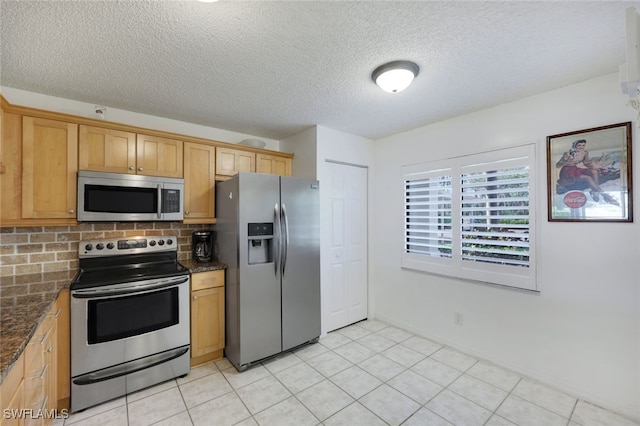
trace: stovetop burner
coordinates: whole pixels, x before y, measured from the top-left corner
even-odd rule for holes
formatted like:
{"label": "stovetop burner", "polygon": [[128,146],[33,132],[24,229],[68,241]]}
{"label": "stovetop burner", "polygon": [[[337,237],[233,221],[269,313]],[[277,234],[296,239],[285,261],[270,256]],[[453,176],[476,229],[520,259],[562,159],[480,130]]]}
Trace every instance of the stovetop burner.
{"label": "stovetop burner", "polygon": [[177,260],[177,238],[173,236],[165,236],[161,237],[129,237],[121,239],[108,239],[84,241],[79,244],[79,264],[80,270],[71,284],[71,289],[90,288],[183,275],[188,275],[188,269],[179,264]]}

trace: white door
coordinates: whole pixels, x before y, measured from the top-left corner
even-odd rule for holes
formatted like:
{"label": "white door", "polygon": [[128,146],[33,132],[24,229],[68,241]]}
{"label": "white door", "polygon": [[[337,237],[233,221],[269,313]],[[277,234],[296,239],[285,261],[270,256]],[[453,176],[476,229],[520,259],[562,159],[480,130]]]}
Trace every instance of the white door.
{"label": "white door", "polygon": [[326,311],[328,315],[327,331],[331,331],[367,318],[367,170],[363,167],[332,163],[328,163],[330,179],[328,179],[329,219],[331,232],[328,252],[330,265],[328,306]]}

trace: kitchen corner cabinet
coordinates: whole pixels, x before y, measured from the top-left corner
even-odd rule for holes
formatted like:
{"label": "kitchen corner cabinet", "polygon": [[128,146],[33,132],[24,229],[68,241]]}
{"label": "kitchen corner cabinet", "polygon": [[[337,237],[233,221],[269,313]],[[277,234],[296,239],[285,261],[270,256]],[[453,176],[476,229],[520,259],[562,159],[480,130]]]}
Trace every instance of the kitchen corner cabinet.
{"label": "kitchen corner cabinet", "polygon": [[292,172],[292,162],[291,158],[287,158],[257,153],[256,156],[256,173],[266,173],[284,176],[291,176]]}
{"label": "kitchen corner cabinet", "polygon": [[[59,322],[60,314],[66,309],[60,301],[65,299],[60,296],[36,330],[19,358],[2,382],[1,391],[2,413],[7,409],[18,410],[30,410],[34,415],[45,410],[50,413],[59,408],[68,408],[68,406],[61,407],[58,403],[59,395],[59,374],[69,374],[68,368],[65,372],[65,359],[69,357],[68,351],[59,351],[59,327],[64,327]],[[1,425],[44,424],[50,424],[53,419],[37,418],[31,419],[27,414],[27,418],[6,418],[2,415]],[[61,373],[60,365],[64,366]]]}
{"label": "kitchen corner cabinet", "polygon": [[136,174],[136,133],[84,125],[80,125],[79,132],[79,156],[78,161],[80,170],[84,170],[128,174]]}
{"label": "kitchen corner cabinet", "polygon": [[216,147],[216,175],[225,176],[232,176],[240,172],[256,172],[256,154],[252,152],[222,147]]}
{"label": "kitchen corner cabinet", "polygon": [[225,321],[224,270],[210,271],[191,274],[191,367],[213,360],[222,358],[225,341]]}
{"label": "kitchen corner cabinet", "polygon": [[136,172],[141,175],[167,177],[183,178],[183,143],[182,141],[140,134],[136,135]]}
{"label": "kitchen corner cabinet", "polygon": [[215,147],[210,145],[185,142],[184,147],[184,182],[185,186],[184,203],[184,223],[215,223],[215,212],[214,208],[215,196]]}
{"label": "kitchen corner cabinet", "polygon": [[24,116],[22,122],[22,218],[53,219],[76,219],[76,176],[78,168],[78,125],[60,121]]}

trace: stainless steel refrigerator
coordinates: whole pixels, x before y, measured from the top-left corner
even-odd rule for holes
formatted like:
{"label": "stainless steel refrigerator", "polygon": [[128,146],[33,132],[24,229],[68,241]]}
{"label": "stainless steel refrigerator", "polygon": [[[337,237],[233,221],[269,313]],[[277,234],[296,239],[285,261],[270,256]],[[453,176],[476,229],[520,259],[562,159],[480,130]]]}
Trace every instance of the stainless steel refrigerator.
{"label": "stainless steel refrigerator", "polygon": [[225,355],[240,372],[260,360],[312,341],[317,341],[321,330],[320,307],[320,235],[319,183],[312,180],[254,173],[240,173],[227,181],[216,183],[216,226],[220,261],[227,264],[225,289],[226,307],[226,334]]}

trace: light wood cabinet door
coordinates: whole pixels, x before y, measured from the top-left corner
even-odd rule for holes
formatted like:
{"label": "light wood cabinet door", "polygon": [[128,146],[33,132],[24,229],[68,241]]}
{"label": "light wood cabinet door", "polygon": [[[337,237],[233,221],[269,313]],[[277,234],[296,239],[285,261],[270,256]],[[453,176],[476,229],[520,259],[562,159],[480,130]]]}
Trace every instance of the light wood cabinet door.
{"label": "light wood cabinet door", "polygon": [[216,150],[216,174],[224,176],[232,176],[240,172],[255,172],[256,168],[255,169],[256,153],[227,148],[218,147]]}
{"label": "light wood cabinet door", "polygon": [[191,337],[191,343],[192,357],[199,357],[216,351],[224,348],[225,337],[224,332],[224,287],[216,287],[192,292],[191,315],[192,324]]}
{"label": "light wood cabinet door", "polygon": [[137,135],[136,150],[137,159],[136,164],[137,169],[136,173],[141,175],[183,178],[183,141],[139,134]]}
{"label": "light wood cabinet door", "polygon": [[256,173],[266,173],[284,176],[291,176],[292,170],[292,161],[290,158],[286,158],[264,154],[256,154]]}
{"label": "light wood cabinet door", "polygon": [[44,380],[45,398],[45,408],[51,412],[57,408],[58,403],[57,380],[57,358],[58,354],[57,337],[57,321],[53,321],[52,325],[47,333],[43,348],[45,352],[44,357],[46,368]]}
{"label": "light wood cabinet door", "polygon": [[[22,354],[11,368],[0,386],[0,407],[4,415],[5,409],[16,410],[20,410],[25,408],[24,403],[24,383],[23,379],[24,367],[24,354]],[[21,425],[21,419],[16,416],[10,416],[7,419],[3,414],[0,418],[0,425],[5,426]]]}
{"label": "light wood cabinet door", "polygon": [[136,133],[127,132],[104,128],[80,125],[79,132],[79,170],[83,170],[132,174],[136,173]]}
{"label": "light wood cabinet door", "polygon": [[224,269],[191,274],[191,367],[222,357],[225,343],[225,312]]}
{"label": "light wood cabinet door", "polygon": [[3,222],[20,220],[22,216],[22,192],[21,188],[22,170],[22,149],[21,145],[22,133],[22,116],[10,113],[3,113],[2,136],[0,140],[0,193],[2,194],[0,198],[0,221]]}
{"label": "light wood cabinet door", "polygon": [[184,223],[213,223],[215,215],[214,205],[215,197],[215,147],[208,145],[187,142],[184,145],[184,182],[185,186],[184,203]]}
{"label": "light wood cabinet door", "polygon": [[76,218],[76,176],[78,168],[78,125],[60,121],[29,117],[23,117],[22,176],[22,218]]}
{"label": "light wood cabinet door", "polygon": [[56,346],[57,350],[56,366],[57,400],[57,408],[60,410],[70,408],[70,379],[71,375],[70,368],[70,289],[62,289],[56,302],[55,313],[57,313],[57,328],[56,332],[57,338]]}

